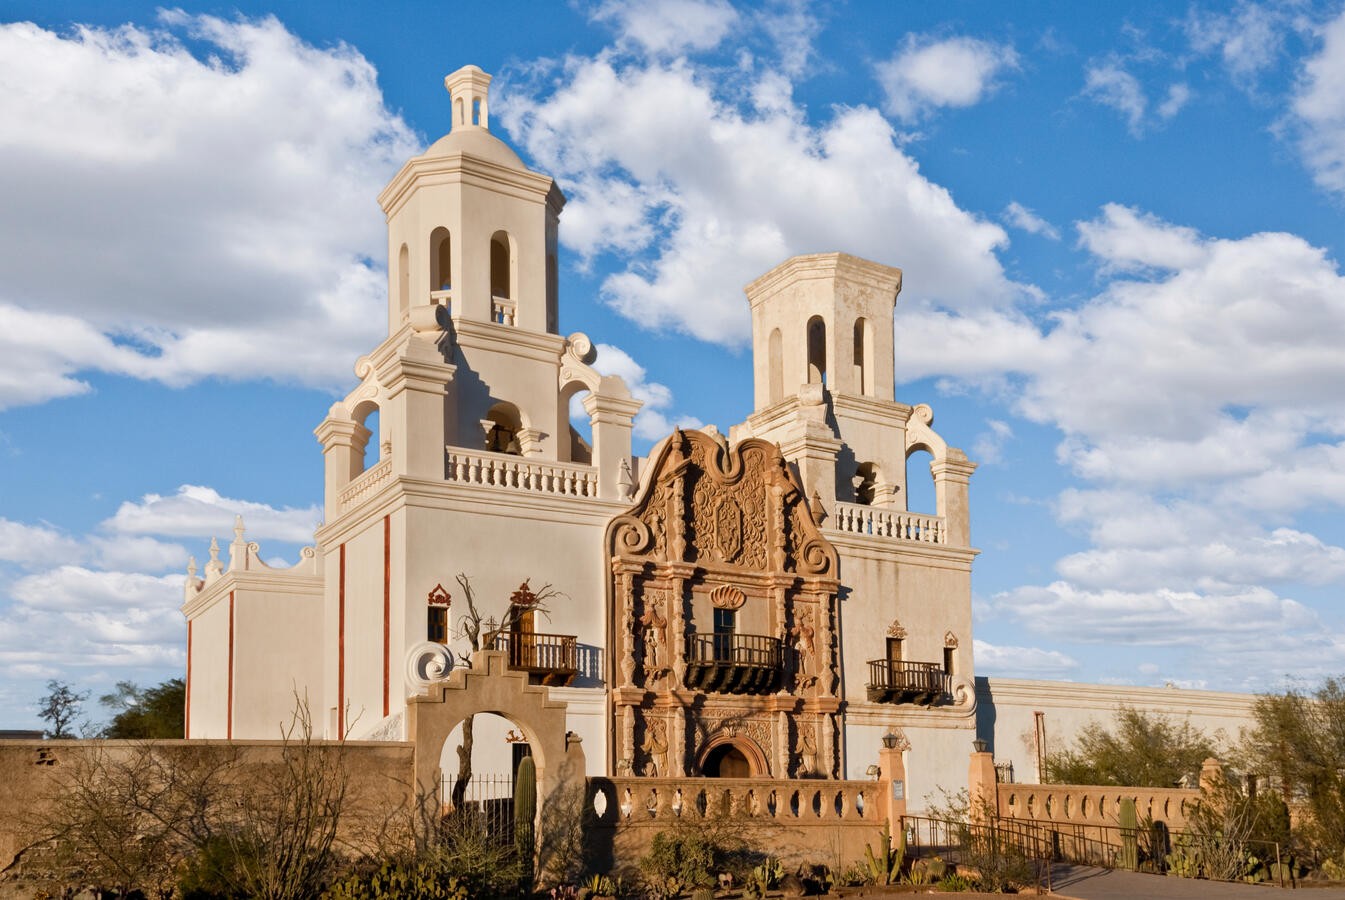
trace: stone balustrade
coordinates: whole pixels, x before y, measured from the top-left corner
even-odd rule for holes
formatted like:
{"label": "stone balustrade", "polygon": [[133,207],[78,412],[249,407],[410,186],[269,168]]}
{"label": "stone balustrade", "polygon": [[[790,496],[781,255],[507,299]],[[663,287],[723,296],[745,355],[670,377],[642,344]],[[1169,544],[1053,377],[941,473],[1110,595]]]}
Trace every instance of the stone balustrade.
{"label": "stone balustrade", "polygon": [[1184,830],[1188,815],[1200,796],[1199,789],[1173,789],[1108,786],[1048,784],[1044,785],[998,784],[998,815],[1008,818],[1063,824],[1111,826],[1117,825],[1121,800],[1128,797],[1134,800],[1138,817],[1142,822],[1146,817],[1165,823],[1171,832]]}
{"label": "stone balustrade", "polygon": [[885,821],[884,790],[891,790],[891,782],[753,778],[651,778],[627,777],[587,779],[587,798],[592,815],[594,840],[624,858],[638,858],[648,853],[655,834],[683,825],[724,828],[783,860],[787,867],[862,858],[865,846],[878,840]]}
{"label": "stone balustrade", "polygon": [[582,464],[532,460],[526,457],[482,451],[473,451],[450,446],[446,448],[446,481],[454,483],[566,496],[596,498],[598,494],[598,468]]}
{"label": "stone balustrade", "polygon": [[946,543],[946,527],[943,517],[837,501],[834,505],[825,524],[828,528],[845,533],[917,542],[942,544]]}
{"label": "stone balustrade", "polygon": [[657,824],[667,827],[677,822],[725,818],[754,818],[794,823],[825,822],[882,825],[879,781],[733,779],[619,777],[608,779],[589,779],[590,801],[599,822],[611,825]]}
{"label": "stone balustrade", "polygon": [[356,506],[390,480],[392,475],[392,460],[389,456],[364,472],[343,489],[339,496],[340,510],[344,512]]}

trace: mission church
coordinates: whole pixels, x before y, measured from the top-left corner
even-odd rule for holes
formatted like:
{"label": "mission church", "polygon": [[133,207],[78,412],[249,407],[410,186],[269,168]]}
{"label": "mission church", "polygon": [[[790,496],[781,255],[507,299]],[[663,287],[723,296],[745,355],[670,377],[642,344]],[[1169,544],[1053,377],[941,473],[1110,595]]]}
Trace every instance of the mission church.
{"label": "mission church", "polygon": [[[359,383],[315,428],[324,463],[325,520],[293,569],[270,568],[239,522],[224,557],[216,544],[202,572],[192,562],[185,587],[188,738],[271,739],[302,697],[329,739],[416,741],[409,711],[422,695],[489,649],[563,714],[566,739],[582,741],[587,776],[864,779],[883,748],[900,755],[911,799],[968,785],[968,753],[990,747],[1003,777],[1037,780],[1047,733],[1063,739],[1091,718],[1107,719],[1119,704],[1186,715],[1203,728],[1244,720],[1249,699],[1240,695],[977,678],[972,648],[970,488],[976,465],[935,431],[930,406],[895,400],[893,320],[902,270],[835,252],[788,258],[745,287],[752,320],[754,410],[725,436],[713,427],[675,430],[643,457],[632,453],[632,421],[641,407],[620,377],[600,374],[586,334],[559,335],[558,238],[564,196],[551,177],[530,170],[489,128],[489,75],[470,65],[448,76],[452,131],[405,164],[379,196],[388,229],[388,338],[354,363]],[[531,737],[506,718],[475,728],[475,771],[507,770]],[[935,509],[907,509],[907,478],[933,479]],[[489,645],[472,654],[463,624],[480,624]],[[592,427],[587,438],[570,425],[575,397]],[[453,769],[451,737],[440,760],[445,775]]]}

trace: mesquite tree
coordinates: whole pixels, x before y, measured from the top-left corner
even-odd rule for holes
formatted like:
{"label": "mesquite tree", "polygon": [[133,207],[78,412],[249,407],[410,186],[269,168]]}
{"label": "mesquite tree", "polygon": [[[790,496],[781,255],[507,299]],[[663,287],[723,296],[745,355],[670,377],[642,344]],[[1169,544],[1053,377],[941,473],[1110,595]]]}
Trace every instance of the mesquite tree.
{"label": "mesquite tree", "polygon": [[[562,594],[549,583],[536,590],[530,588],[527,578],[512,595],[506,611],[498,622],[494,618],[484,619],[477,604],[470,578],[463,572],[455,576],[468,610],[460,620],[456,636],[466,640],[470,649],[463,657],[462,664],[470,667],[472,654],[483,649],[493,648],[499,636],[519,631],[525,617],[533,614],[548,615],[547,601]],[[451,796],[451,803],[455,808],[460,807],[472,775],[472,754],[474,743],[474,716],[469,716],[462,722],[462,742],[456,749],[459,760],[458,770]]]}

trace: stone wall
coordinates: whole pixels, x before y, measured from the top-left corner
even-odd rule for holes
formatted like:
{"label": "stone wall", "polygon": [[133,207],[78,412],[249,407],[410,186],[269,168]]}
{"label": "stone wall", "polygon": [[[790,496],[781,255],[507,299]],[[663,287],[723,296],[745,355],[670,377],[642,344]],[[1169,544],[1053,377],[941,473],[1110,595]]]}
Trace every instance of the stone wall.
{"label": "stone wall", "polygon": [[[237,771],[245,777],[266,778],[266,770],[279,762],[287,743],[280,741],[227,742],[223,741],[0,741],[0,872],[12,864],[18,852],[31,842],[62,783],[84,767],[98,754],[107,754],[110,759],[128,759],[148,746],[157,754],[200,761],[210,754],[236,754]],[[377,742],[313,743],[317,746],[340,746],[349,780],[346,807],[352,824],[377,826],[412,803],[415,747],[408,743]],[[347,838],[359,839],[353,832]]]}

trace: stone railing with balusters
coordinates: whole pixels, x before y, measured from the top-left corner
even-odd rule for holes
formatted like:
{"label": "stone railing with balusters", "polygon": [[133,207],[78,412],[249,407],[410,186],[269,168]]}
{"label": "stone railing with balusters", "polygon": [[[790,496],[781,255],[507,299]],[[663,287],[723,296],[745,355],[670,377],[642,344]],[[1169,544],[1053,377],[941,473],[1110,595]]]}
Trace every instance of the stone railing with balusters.
{"label": "stone railing with balusters", "polygon": [[581,464],[531,460],[525,457],[482,451],[474,451],[448,446],[446,450],[446,481],[454,483],[517,490],[528,492],[566,496],[598,498],[598,469]]}
{"label": "stone railing with balusters", "polygon": [[1117,824],[1122,799],[1128,797],[1134,800],[1138,816],[1164,822],[1170,830],[1182,830],[1190,813],[1200,798],[1201,792],[1196,789],[1047,784],[1039,785],[1014,783],[997,785],[999,815],[1006,818],[1033,820],[1062,824],[1113,826]]}
{"label": "stone railing with balusters", "polygon": [[945,543],[945,522],[942,517],[837,501],[823,526],[840,532],[899,540],[941,544]]}
{"label": "stone railing with balusters", "polygon": [[594,827],[624,855],[640,856],[647,852],[655,834],[682,824],[701,828],[721,823],[746,839],[769,840],[769,853],[793,865],[822,858],[823,852],[848,860],[862,857],[865,845],[878,839],[885,819],[882,794],[892,783],[876,781],[776,780],[765,778],[653,778],[647,777],[588,778],[587,800]]}
{"label": "stone railing with balusters", "polygon": [[599,822],[610,824],[660,823],[666,826],[676,822],[741,817],[786,821],[825,821],[880,825],[880,783],[873,781],[809,780],[770,780],[746,778],[664,778],[622,777],[607,779],[589,779],[589,793]]}
{"label": "stone railing with balusters", "polygon": [[341,510],[345,511],[357,505],[391,479],[392,473],[392,459],[388,457],[376,464],[358,477],[342,490],[339,497]]}
{"label": "stone railing with balusters", "polygon": [[492,296],[492,311],[491,320],[496,323],[511,326],[515,325],[516,305],[515,301],[506,297]]}

